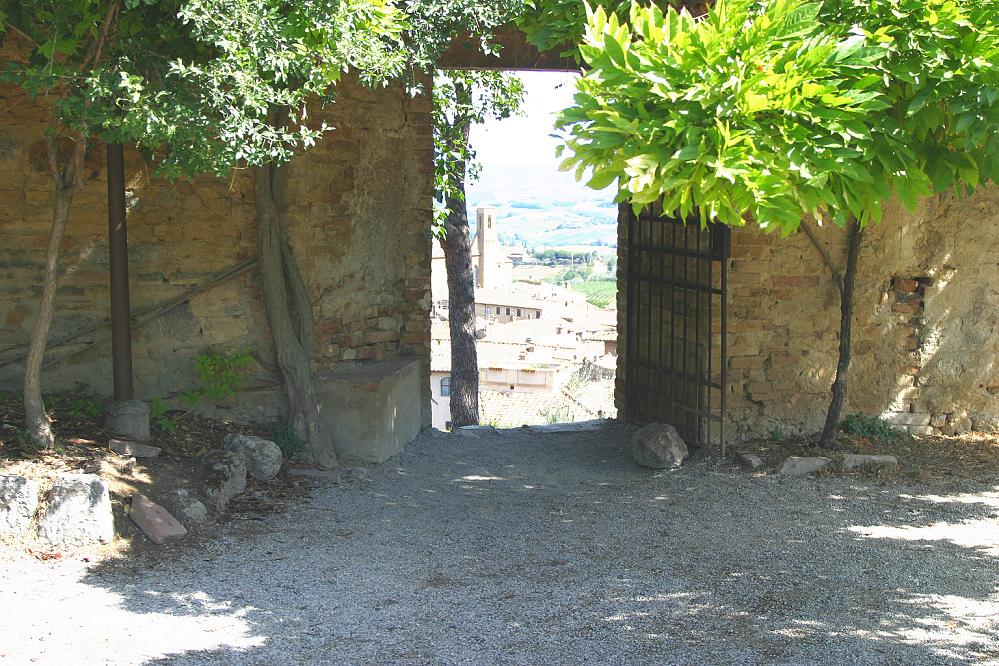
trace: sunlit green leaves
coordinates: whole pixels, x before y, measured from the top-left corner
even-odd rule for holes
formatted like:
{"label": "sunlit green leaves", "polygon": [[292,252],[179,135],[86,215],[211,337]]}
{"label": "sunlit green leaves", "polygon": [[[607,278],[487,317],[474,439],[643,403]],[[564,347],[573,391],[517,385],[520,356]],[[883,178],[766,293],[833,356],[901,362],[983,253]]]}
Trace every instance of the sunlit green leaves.
{"label": "sunlit green leaves", "polygon": [[766,228],[792,232],[806,214],[844,224],[851,216],[865,223],[878,222],[885,201],[895,194],[911,206],[926,194],[955,186],[970,188],[999,176],[999,0],[874,0],[861,4],[848,0],[720,0],[706,16],[697,20],[685,12],[637,4],[610,13],[599,6],[588,15],[586,33],[579,51],[589,70],[579,83],[574,107],[563,111],[559,126],[568,131],[565,170],[592,171],[588,184],[600,188],[616,182],[619,199],[639,207],[662,197],[667,210],[740,226],[750,217]]}

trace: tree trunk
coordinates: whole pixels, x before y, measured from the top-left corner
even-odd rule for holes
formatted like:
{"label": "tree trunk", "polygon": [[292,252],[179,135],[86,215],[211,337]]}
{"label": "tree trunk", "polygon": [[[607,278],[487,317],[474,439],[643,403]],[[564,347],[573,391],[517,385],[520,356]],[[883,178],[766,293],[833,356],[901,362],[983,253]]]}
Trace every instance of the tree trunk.
{"label": "tree trunk", "polygon": [[[472,243],[465,192],[466,163],[461,161],[456,164],[452,186],[454,192],[462,192],[460,197],[449,196],[444,199],[448,214],[444,225],[446,234],[440,242],[445,255],[448,289],[451,348],[450,409],[452,428],[479,424],[478,373],[475,327],[474,279],[472,265]],[[458,129],[461,139],[468,146],[470,127],[469,121],[459,121]]]}
{"label": "tree trunk", "polygon": [[457,427],[479,424],[478,387],[478,372],[475,330],[475,311],[471,238],[464,201],[456,202],[449,201],[447,205],[451,211],[445,224],[447,235],[440,242],[444,251],[447,274],[449,306],[449,323],[451,343],[451,377],[450,407],[452,427]]}
{"label": "tree trunk", "polygon": [[81,138],[77,143],[71,156],[64,161],[60,157],[56,140],[50,136],[46,138],[50,172],[54,185],[52,221],[43,277],[43,288],[39,310],[31,338],[24,373],[23,396],[27,430],[33,442],[48,449],[55,444],[51,418],[47,414],[42,397],[40,376],[52,323],[59,276],[59,260],[72,202],[83,181],[83,162],[86,151],[86,142]]}
{"label": "tree trunk", "polygon": [[284,229],[283,218],[286,187],[286,171],[278,165],[254,168],[254,197],[257,218],[259,274],[261,290],[275,349],[275,355],[288,405],[286,420],[300,438],[307,443],[306,454],[308,461],[323,467],[334,467],[337,462],[332,440],[321,421],[311,369],[314,335],[314,318],[306,287],[296,264]]}
{"label": "tree trunk", "polygon": [[827,449],[835,448],[835,431],[840,421],[847,391],[847,379],[851,358],[852,320],[854,292],[859,251],[862,238],[862,231],[859,223],[855,221],[850,226],[848,233],[848,248],[846,269],[843,278],[843,286],[841,294],[841,310],[839,355],[836,376],[831,388],[831,399],[820,441],[820,447]]}

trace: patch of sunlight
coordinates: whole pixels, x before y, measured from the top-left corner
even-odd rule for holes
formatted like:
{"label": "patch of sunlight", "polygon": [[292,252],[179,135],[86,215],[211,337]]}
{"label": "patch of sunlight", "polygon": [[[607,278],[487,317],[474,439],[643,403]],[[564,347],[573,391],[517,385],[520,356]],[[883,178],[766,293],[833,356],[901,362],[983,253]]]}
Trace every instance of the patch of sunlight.
{"label": "patch of sunlight", "polygon": [[[216,600],[201,591],[184,594],[133,590],[128,596],[78,581],[62,579],[58,594],[19,594],[16,603],[18,621],[8,625],[0,639],[0,653],[15,663],[141,663],[175,658],[182,654],[218,650],[223,654],[260,647],[267,642],[267,636],[255,635],[247,616],[258,610],[251,606],[235,607],[231,602]],[[54,626],[59,628],[59,640],[32,640],[28,638],[50,635]]]}
{"label": "patch of sunlight", "polygon": [[977,493],[964,493],[956,495],[899,495],[904,498],[935,503],[985,504],[984,505],[999,508],[999,488],[992,491]]}
{"label": "patch of sunlight", "polygon": [[922,526],[850,526],[849,531],[867,538],[882,539],[891,539],[907,541],[945,541],[961,547],[972,548],[994,557],[999,557],[999,520],[992,518],[963,521],[959,523],[937,522]]}
{"label": "patch of sunlight", "polygon": [[900,630],[905,639],[915,642],[941,642],[953,646],[971,645],[989,642],[999,629],[999,595],[992,595],[987,599],[981,600],[953,595],[926,594],[916,595],[904,601],[921,608],[931,608],[938,611],[938,615],[916,619],[916,627]]}
{"label": "patch of sunlight", "polygon": [[502,481],[507,480],[503,477],[493,476],[469,475],[454,480],[455,482],[462,481],[471,482],[494,481]]}

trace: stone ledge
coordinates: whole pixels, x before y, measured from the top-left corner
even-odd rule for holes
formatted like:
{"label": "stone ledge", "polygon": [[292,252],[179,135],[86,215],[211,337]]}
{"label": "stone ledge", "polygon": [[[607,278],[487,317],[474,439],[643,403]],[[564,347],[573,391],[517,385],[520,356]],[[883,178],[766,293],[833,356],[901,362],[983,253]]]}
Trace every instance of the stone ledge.
{"label": "stone ledge", "polygon": [[422,427],[422,391],[420,358],[403,358],[323,373],[317,376],[315,382],[321,416],[328,431],[332,433],[337,454],[348,462],[381,463],[398,453],[419,434]]}

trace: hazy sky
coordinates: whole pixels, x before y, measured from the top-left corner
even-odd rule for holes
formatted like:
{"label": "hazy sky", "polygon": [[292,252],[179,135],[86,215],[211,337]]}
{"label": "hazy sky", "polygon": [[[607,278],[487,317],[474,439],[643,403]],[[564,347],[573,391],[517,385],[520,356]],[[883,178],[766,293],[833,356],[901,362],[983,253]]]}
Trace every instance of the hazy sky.
{"label": "hazy sky", "polygon": [[525,83],[526,97],[522,115],[501,121],[490,121],[483,125],[473,127],[470,139],[484,168],[483,178],[488,178],[489,166],[551,166],[552,172],[556,171],[559,161],[555,156],[555,149],[559,142],[550,136],[554,131],[554,119],[557,112],[571,105],[574,92],[573,82],[577,75],[564,73],[523,72],[519,74]]}

